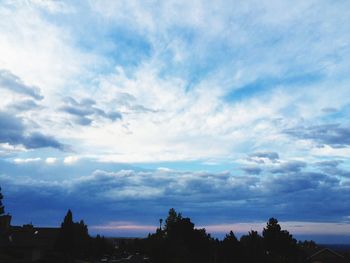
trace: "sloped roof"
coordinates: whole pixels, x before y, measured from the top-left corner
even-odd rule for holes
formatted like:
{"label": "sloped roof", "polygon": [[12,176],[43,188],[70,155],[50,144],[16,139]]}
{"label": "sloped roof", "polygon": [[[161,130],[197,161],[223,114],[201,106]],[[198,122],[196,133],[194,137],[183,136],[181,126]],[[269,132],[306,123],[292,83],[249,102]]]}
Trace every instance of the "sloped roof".
{"label": "sloped roof", "polygon": [[325,249],[322,249],[318,251],[310,256],[309,257],[308,259],[311,259],[318,256],[322,255],[324,253],[330,253],[336,256],[336,257],[343,258],[345,257],[340,254],[328,248],[323,248]]}

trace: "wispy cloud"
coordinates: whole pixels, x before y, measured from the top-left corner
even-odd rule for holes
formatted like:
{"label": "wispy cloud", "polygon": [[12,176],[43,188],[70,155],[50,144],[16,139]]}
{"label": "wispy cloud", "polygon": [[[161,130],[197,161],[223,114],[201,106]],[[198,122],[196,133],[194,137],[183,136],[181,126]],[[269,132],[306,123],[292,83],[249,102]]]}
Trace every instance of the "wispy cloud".
{"label": "wispy cloud", "polygon": [[43,100],[43,96],[39,94],[41,93],[37,87],[29,86],[25,85],[20,78],[16,76],[9,71],[2,69],[0,69],[0,88],[7,89],[13,91],[17,93],[26,95],[31,97],[37,100]]}
{"label": "wispy cloud", "polygon": [[93,121],[93,117],[100,117],[108,119],[114,121],[122,118],[122,115],[117,111],[106,112],[96,106],[96,101],[89,99],[84,99],[78,102],[74,99],[68,96],[65,100],[65,105],[60,108],[63,111],[75,117],[78,124],[85,125],[89,125]]}

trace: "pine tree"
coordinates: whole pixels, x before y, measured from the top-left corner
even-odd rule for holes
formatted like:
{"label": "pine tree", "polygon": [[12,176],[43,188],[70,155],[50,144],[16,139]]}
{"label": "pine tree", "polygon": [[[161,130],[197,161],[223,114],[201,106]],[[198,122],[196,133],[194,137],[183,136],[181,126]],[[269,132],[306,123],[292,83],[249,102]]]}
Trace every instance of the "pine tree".
{"label": "pine tree", "polygon": [[268,254],[269,258],[269,262],[295,262],[295,256],[296,258],[298,253],[297,250],[297,245],[296,241],[290,233],[286,230],[282,230],[280,224],[279,226],[278,220],[274,218],[270,218],[267,224],[266,228],[263,229],[263,240],[264,246]]}
{"label": "pine tree", "polygon": [[88,229],[83,220],[79,222],[73,222],[73,216],[71,210],[68,211],[61,225],[60,233],[57,242],[57,247],[58,251],[62,252],[65,257],[67,262],[68,262],[75,258],[81,258],[85,257],[88,253],[88,249],[90,238],[88,234]]}

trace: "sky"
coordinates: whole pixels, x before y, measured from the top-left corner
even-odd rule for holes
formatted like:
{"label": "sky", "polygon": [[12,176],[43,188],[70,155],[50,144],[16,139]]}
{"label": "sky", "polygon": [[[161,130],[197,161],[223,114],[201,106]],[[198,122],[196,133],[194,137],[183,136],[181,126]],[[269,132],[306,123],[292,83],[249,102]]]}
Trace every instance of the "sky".
{"label": "sky", "polygon": [[169,209],[173,207],[196,224],[219,236],[232,230],[240,234],[253,229],[261,231],[270,217],[278,218],[282,226],[296,236],[323,242],[350,242],[350,2],[346,0],[329,1],[323,0],[216,1],[192,0],[101,1],[0,0],[0,179],[6,212],[13,216],[13,225],[31,223],[42,226],[58,226],[68,209],[72,209],[75,220],[85,219],[91,233],[119,236],[143,236],[155,230],[160,218],[165,218]]}

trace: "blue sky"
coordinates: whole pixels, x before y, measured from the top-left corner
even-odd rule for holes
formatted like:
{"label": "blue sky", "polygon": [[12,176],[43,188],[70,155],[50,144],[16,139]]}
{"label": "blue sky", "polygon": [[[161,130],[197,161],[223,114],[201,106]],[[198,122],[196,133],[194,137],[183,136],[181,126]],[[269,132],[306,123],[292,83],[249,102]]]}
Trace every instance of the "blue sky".
{"label": "blue sky", "polygon": [[295,235],[321,241],[350,241],[350,172],[350,21],[348,1],[158,1],[57,1],[41,0],[11,1],[1,0],[0,6],[0,36],[0,184],[5,197],[6,210],[13,215],[14,223],[54,226],[59,224],[69,207],[77,219],[84,218],[93,233],[139,236],[154,230],[159,218],[165,216],[169,208],[173,207],[190,217],[198,225],[217,235],[233,230],[239,233],[255,228],[259,231],[269,217],[276,217]]}

